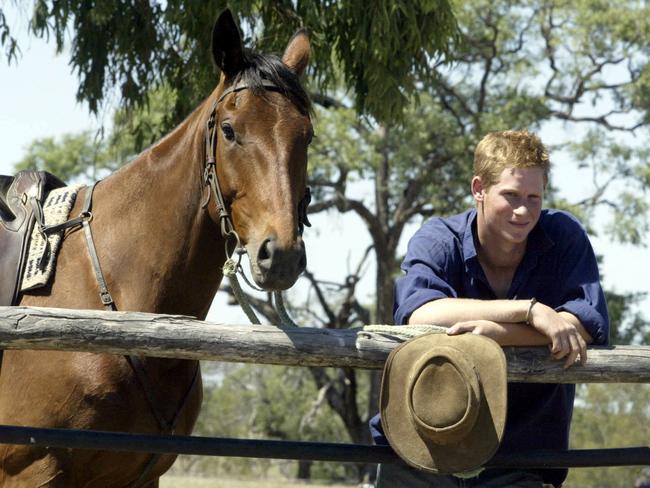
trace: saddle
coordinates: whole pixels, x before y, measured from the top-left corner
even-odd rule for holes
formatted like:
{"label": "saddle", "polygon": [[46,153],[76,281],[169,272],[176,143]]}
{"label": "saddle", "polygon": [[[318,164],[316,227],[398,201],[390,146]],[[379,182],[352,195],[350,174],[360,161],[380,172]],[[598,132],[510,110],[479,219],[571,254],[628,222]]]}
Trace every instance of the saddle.
{"label": "saddle", "polygon": [[0,175],[0,306],[13,305],[17,303],[29,245],[29,239],[35,224],[43,228],[44,222],[42,204],[51,190],[65,186],[65,183],[55,176],[45,171],[24,170],[13,176]]}

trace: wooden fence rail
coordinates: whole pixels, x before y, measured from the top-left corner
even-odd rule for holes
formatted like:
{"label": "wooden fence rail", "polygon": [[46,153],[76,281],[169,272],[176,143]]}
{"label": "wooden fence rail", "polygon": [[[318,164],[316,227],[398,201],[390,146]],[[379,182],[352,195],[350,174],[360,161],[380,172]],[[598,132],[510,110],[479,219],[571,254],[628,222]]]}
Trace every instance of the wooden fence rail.
{"label": "wooden fence rail", "polygon": [[[356,329],[348,330],[334,330],[304,327],[296,328],[279,328],[268,325],[242,325],[210,323],[183,316],[158,315],[132,312],[112,312],[22,307],[0,307],[0,349],[64,350],[121,354],[143,354],[148,356],[267,364],[307,366],[350,367],[366,369],[381,369],[388,353],[399,343],[398,339]],[[504,348],[508,361],[508,380],[518,382],[583,383],[650,383],[650,346],[589,347],[587,366],[576,365],[564,371],[562,363],[550,359],[547,348]]]}

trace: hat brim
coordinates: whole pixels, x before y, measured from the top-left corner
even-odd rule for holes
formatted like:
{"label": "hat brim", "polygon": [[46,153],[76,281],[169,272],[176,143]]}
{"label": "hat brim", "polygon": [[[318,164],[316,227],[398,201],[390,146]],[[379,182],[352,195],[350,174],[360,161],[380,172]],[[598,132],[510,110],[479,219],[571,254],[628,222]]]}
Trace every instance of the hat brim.
{"label": "hat brim", "polygon": [[[419,336],[396,347],[389,356],[385,364],[381,390],[380,407],[383,428],[390,445],[402,459],[415,468],[433,473],[450,474],[473,470],[485,464],[495,453],[503,436],[506,418],[507,390],[506,360],[502,349],[494,340],[470,333],[454,336],[436,333]],[[478,416],[472,430],[462,441],[451,444],[441,445],[422,438],[408,416],[409,409],[407,403],[408,375],[413,362],[436,346],[446,346],[458,349],[473,363],[478,374],[481,391],[481,399]]]}

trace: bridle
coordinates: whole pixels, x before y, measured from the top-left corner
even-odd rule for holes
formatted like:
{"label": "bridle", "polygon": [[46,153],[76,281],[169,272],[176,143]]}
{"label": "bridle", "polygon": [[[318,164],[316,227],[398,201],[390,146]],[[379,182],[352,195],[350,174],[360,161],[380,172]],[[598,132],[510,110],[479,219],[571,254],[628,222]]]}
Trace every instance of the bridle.
{"label": "bridle", "polygon": [[[238,273],[250,287],[259,291],[264,291],[256,286],[247,278],[241,265],[242,256],[247,252],[234,226],[223,196],[218,179],[216,168],[216,156],[217,126],[216,119],[218,106],[228,94],[252,88],[245,81],[240,81],[225,90],[213,104],[205,127],[205,162],[203,170],[203,181],[205,186],[209,188],[207,197],[202,204],[203,209],[207,209],[211,195],[214,197],[221,233],[224,238],[225,255],[226,259],[223,266],[223,275],[229,279],[234,296],[242,309],[252,323],[259,324],[260,322],[237,281]],[[305,227],[312,227],[307,215],[307,211],[311,198],[310,188],[306,187],[304,195],[298,205],[298,233],[301,237]],[[288,326],[296,326],[286,310],[281,292],[275,290],[274,294],[276,310],[283,325]],[[268,91],[283,92],[277,85],[268,80],[262,79],[262,86]],[[229,246],[230,241],[234,241],[234,247],[230,251]]]}
{"label": "bridle", "polygon": [[[239,269],[241,256],[246,253],[245,247],[241,245],[241,240],[234,226],[220,187],[216,169],[217,123],[216,119],[218,106],[227,95],[252,88],[245,81],[240,81],[225,90],[213,104],[205,128],[205,161],[203,173],[203,181],[205,186],[209,187],[208,196],[201,205],[206,210],[210,200],[210,194],[214,197],[221,233],[225,240],[225,254],[228,261],[235,254],[239,255],[236,265]],[[306,187],[305,193],[298,205],[298,232],[301,237],[305,227],[311,227],[307,214],[307,209],[311,199],[310,187]],[[268,91],[276,91],[282,93],[281,89],[271,81],[262,79],[262,86]],[[229,248],[229,241],[234,241],[235,244],[231,252]]]}

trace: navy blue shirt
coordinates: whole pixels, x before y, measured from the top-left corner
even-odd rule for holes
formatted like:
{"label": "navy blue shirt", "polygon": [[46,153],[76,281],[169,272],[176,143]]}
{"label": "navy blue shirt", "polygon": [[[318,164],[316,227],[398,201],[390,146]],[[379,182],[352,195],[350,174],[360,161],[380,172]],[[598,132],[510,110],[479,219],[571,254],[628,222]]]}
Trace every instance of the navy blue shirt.
{"label": "navy blue shirt", "polygon": [[[600,283],[596,258],[585,231],[576,218],[567,212],[548,209],[542,211],[539,221],[529,235],[525,254],[516,271],[506,298],[511,299],[534,299],[558,311],[567,311],[576,316],[593,339],[593,345],[607,345],[609,329],[607,306]],[[447,218],[434,218],[426,222],[410,241],[402,267],[406,274],[397,280],[395,291],[394,316],[396,325],[406,324],[412,312],[428,302],[442,298],[497,299],[479,263],[475,245],[476,223],[476,209],[471,209],[461,214]],[[504,436],[499,453],[538,449],[568,449],[569,431],[575,393],[575,384],[547,384],[509,383],[507,420]],[[545,482],[559,486],[566,478],[567,470],[545,470],[541,472]],[[376,443],[387,444],[378,416],[371,420],[371,432]]]}

